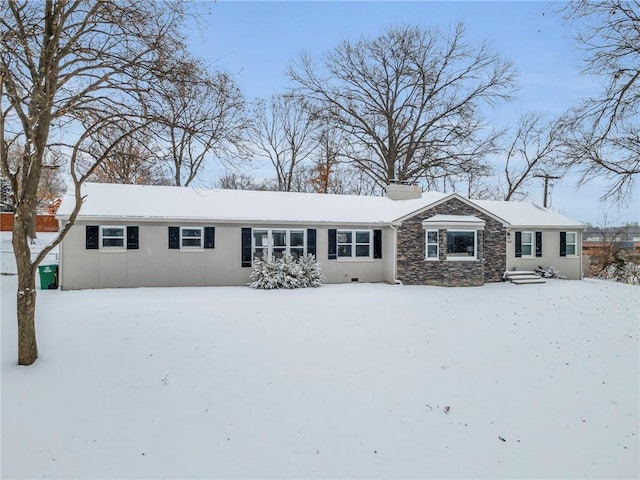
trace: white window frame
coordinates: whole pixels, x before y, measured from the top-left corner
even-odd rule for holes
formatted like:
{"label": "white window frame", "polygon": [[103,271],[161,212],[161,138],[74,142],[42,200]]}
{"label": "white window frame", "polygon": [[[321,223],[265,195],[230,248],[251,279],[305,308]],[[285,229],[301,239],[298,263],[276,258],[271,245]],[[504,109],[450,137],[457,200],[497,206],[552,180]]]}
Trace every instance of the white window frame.
{"label": "white window frame", "polygon": [[[256,257],[256,248],[266,249],[267,253],[267,259],[271,261],[274,257],[274,249],[283,249],[283,252],[291,254],[291,250],[298,250],[302,248],[302,257],[307,254],[308,239],[307,238],[307,230],[302,228],[252,228],[251,236],[252,256],[252,261],[255,261]],[[275,232],[285,232],[285,246],[275,246],[273,234]],[[257,246],[254,232],[267,232],[267,240],[266,245]],[[291,244],[291,233],[303,233],[303,243],[302,247],[299,245],[293,246]]]}
{"label": "white window frame", "polygon": [[[367,261],[373,259],[373,229],[336,229],[336,256],[337,260],[348,261]],[[369,248],[369,252],[368,256],[356,256],[357,246],[361,246],[366,244]],[[340,245],[351,245],[351,255],[340,255]],[[367,243],[357,242],[357,233],[367,233],[369,237],[369,241]],[[351,233],[351,242],[338,242],[341,233]]]}
{"label": "white window frame", "polygon": [[[117,251],[126,249],[126,227],[119,225],[99,225],[99,248],[101,249]],[[104,239],[122,239],[122,246],[104,246]],[[122,236],[117,236],[109,235],[105,236],[104,233],[105,229],[122,229]]]}
{"label": "white window frame", "polygon": [[[435,229],[427,229],[425,233],[425,259],[429,261],[435,261],[439,260],[440,249],[439,246],[439,230]],[[435,257],[429,257],[429,245],[436,245],[436,253]],[[436,233],[436,242],[430,242],[429,240],[429,233]]]}
{"label": "white window frame", "polygon": [[[531,258],[535,257],[536,247],[535,232],[529,231],[521,231],[521,239],[520,246],[521,258]],[[523,239],[524,234],[531,234],[531,243],[525,243]],[[531,249],[530,254],[525,254],[523,251],[523,245],[530,245]]]}
{"label": "white window frame", "polygon": [[[577,232],[573,231],[571,232],[567,231],[566,234],[566,256],[569,257],[577,257],[578,255],[578,236]],[[569,252],[569,246],[573,244],[574,251],[571,255]],[[573,243],[569,241],[569,236],[571,235],[575,236],[574,237]]]}
{"label": "white window frame", "polygon": [[[477,261],[478,247],[477,230],[463,229],[451,229],[447,231],[447,261]],[[448,252],[449,248],[449,241],[448,235],[451,233],[469,233],[469,232],[473,233],[474,243],[473,247],[474,249],[473,256],[450,256]]]}
{"label": "white window frame", "polygon": [[[200,250],[204,249],[204,227],[196,226],[180,226],[180,249],[190,251],[196,250]],[[194,237],[190,236],[186,237],[182,234],[184,230],[199,230],[200,234],[199,237]],[[184,243],[185,238],[188,239],[192,239],[199,238],[199,245],[195,246],[191,246],[189,245],[185,246]]]}

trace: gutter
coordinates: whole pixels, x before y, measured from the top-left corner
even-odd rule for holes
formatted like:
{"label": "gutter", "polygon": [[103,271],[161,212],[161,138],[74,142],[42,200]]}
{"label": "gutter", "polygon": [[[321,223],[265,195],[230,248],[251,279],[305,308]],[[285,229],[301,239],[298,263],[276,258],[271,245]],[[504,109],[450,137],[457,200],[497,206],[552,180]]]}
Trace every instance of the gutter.
{"label": "gutter", "polygon": [[397,238],[398,240],[397,231],[397,226],[393,223],[389,225],[393,232],[394,236],[394,240],[393,244],[394,248],[393,255],[393,284],[398,285],[404,285],[397,277]]}

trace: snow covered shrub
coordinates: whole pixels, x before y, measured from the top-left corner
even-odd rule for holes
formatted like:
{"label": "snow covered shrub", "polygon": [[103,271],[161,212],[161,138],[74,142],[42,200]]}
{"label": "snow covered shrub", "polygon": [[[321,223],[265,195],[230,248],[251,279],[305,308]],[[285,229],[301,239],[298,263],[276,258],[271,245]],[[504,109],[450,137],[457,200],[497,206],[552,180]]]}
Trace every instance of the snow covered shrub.
{"label": "snow covered shrub", "polygon": [[302,270],[302,287],[319,287],[325,280],[325,276],[322,274],[320,265],[315,259],[314,255],[309,254],[299,258],[298,263]]}
{"label": "snow covered shrub", "polygon": [[259,289],[294,288],[317,287],[323,283],[324,277],[321,272],[319,264],[315,260],[314,255],[308,255],[297,260],[290,254],[285,252],[282,257],[268,261],[261,259],[255,260],[250,277],[252,281],[249,286]]}
{"label": "snow covered shrub", "polygon": [[280,288],[277,277],[277,271],[275,267],[275,263],[267,261],[262,258],[258,258],[254,260],[252,270],[250,276],[251,281],[250,286],[254,288],[267,289],[271,289]]}
{"label": "snow covered shrub", "polygon": [[555,266],[547,267],[539,266],[534,270],[537,275],[543,278],[566,278],[561,275],[559,270]]}
{"label": "snow covered shrub", "polygon": [[622,264],[612,264],[606,267],[599,273],[598,277],[604,279],[613,280],[633,285],[640,285],[640,265],[629,262],[626,262]]}

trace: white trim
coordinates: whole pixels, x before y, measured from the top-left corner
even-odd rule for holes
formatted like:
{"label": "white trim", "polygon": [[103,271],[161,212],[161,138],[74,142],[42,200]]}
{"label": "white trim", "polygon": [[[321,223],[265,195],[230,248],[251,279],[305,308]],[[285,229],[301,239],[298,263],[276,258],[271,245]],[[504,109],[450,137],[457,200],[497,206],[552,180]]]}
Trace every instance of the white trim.
{"label": "white trim", "polygon": [[510,226],[510,223],[493,213],[476,204],[471,200],[465,198],[456,193],[452,193],[451,195],[444,197],[410,213],[402,216],[393,221],[394,225],[401,223],[405,220],[444,203],[453,199],[458,199],[463,203],[477,210],[495,220],[501,223],[506,227]]}
{"label": "white trim", "polygon": [[[200,226],[180,226],[180,250],[189,251],[199,251],[204,250],[204,227]],[[184,246],[183,242],[185,238],[183,235],[183,230],[200,230],[200,237],[185,237],[188,239],[192,239],[199,238],[201,244],[197,246]]]}
{"label": "white trim", "polygon": [[[99,250],[112,251],[119,251],[126,250],[126,243],[127,239],[126,228],[125,226],[117,225],[99,225]],[[117,239],[121,238],[123,243],[122,246],[104,246],[102,240],[106,238]],[[119,236],[110,236],[104,237],[103,233],[103,229],[122,229],[123,232],[121,237]]]}
{"label": "white trim", "polygon": [[[565,247],[566,251],[566,258],[575,258],[580,257],[579,250],[578,233],[575,231],[566,231],[566,243]],[[570,234],[574,234],[575,236],[575,240],[570,244],[574,245],[574,253],[569,255],[568,250],[568,245],[569,247],[570,243],[568,240],[568,235]]]}
{"label": "white trim", "polygon": [[[271,228],[251,228],[251,244],[252,262],[254,261],[256,253],[256,248],[266,250],[268,260],[272,260],[274,249],[284,249],[283,252],[291,253],[292,249],[303,249],[303,256],[307,254],[308,245],[307,230],[306,228],[286,228],[275,227]],[[273,232],[285,232],[285,245],[273,246]],[[294,246],[291,245],[291,232],[299,232],[303,233],[303,246],[298,245]],[[266,232],[266,245],[256,245],[254,233],[255,231]]]}
{"label": "white trim", "polygon": [[[373,229],[347,229],[343,228],[341,229],[336,229],[336,260],[347,261],[366,261],[373,260],[373,247],[374,249],[373,240]],[[369,250],[368,256],[357,256],[356,253],[358,245],[367,245]],[[351,256],[340,255],[340,245],[351,245]],[[351,242],[347,243],[339,241],[340,232],[347,233],[351,233],[352,237]],[[367,233],[369,237],[369,241],[366,243],[357,243],[357,233]]]}
{"label": "white trim", "polygon": [[[521,237],[520,248],[521,254],[520,258],[536,258],[536,239],[535,232],[526,230],[524,231],[520,231]],[[522,248],[525,243],[522,239],[522,236],[526,233],[531,235],[531,240],[530,244],[531,248],[531,253],[527,255],[523,254]],[[529,243],[526,244],[529,245]]]}
{"label": "white trim", "polygon": [[449,256],[448,252],[449,248],[449,242],[447,237],[447,255],[446,260],[449,261],[478,261],[478,247],[477,230],[461,229],[455,230],[447,230],[447,236],[451,233],[464,232],[472,232],[474,236],[474,256]]}
{"label": "white trim", "polygon": [[[425,232],[425,261],[440,261],[440,248],[439,244],[440,232],[438,229],[426,229]],[[429,249],[429,245],[434,245],[433,241],[430,244],[428,237],[430,232],[436,232],[436,243],[435,241],[436,249],[436,257],[429,257],[428,253]]]}

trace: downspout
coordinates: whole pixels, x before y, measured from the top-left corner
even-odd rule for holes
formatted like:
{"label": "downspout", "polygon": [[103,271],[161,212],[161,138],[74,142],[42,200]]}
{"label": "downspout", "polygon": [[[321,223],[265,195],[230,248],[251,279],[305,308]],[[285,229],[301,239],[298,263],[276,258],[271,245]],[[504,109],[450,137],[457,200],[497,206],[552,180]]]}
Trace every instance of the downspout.
{"label": "downspout", "polygon": [[[63,291],[62,264],[63,246],[61,241],[58,246],[58,271],[57,273],[58,277],[57,282],[58,280],[58,288]],[[63,228],[63,220],[58,218],[58,232],[61,232]]]}
{"label": "downspout", "polygon": [[394,233],[394,240],[393,244],[394,248],[393,257],[393,284],[399,285],[403,285],[401,281],[397,277],[397,239],[398,241],[397,228],[392,223],[390,226]]}
{"label": "downspout", "polygon": [[503,275],[502,280],[505,281],[506,277],[506,271],[510,271],[509,262],[510,257],[508,253],[509,247],[509,243],[511,239],[511,231],[509,227],[505,227],[505,272],[503,272]]}

